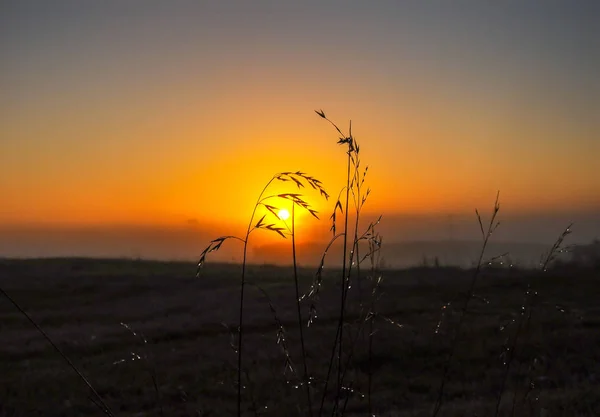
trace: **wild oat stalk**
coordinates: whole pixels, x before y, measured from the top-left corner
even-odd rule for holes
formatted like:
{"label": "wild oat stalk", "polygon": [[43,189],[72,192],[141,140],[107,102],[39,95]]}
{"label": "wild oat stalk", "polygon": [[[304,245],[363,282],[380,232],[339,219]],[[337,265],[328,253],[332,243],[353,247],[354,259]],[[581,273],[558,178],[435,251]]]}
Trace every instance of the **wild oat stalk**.
{"label": "wild oat stalk", "polygon": [[[350,121],[348,135],[344,134],[340,128],[326,116],[320,109],[316,114],[330,123],[336,130],[339,136],[338,144],[346,146],[347,161],[346,180],[346,185],[340,192],[331,217],[332,224],[330,229],[333,233],[333,238],[326,248],[312,286],[309,293],[302,298],[309,296],[312,300],[310,310],[309,325],[316,316],[316,309],[314,303],[318,296],[322,280],[322,272],[326,255],[331,246],[338,238],[343,237],[343,248],[340,293],[339,319],[322,396],[319,416],[323,413],[324,402],[337,350],[337,383],[334,407],[334,414],[339,408],[339,402],[341,393],[344,388],[343,381],[346,369],[342,362],[345,350],[349,351],[348,360],[352,357],[354,346],[364,328],[363,324],[359,326],[357,337],[351,338],[350,345],[344,348],[344,328],[348,293],[351,286],[351,279],[353,268],[356,268],[356,276],[359,293],[360,306],[362,309],[362,289],[360,269],[361,263],[368,255],[361,259],[359,248],[360,241],[374,239],[373,228],[380,221],[381,216],[375,223],[371,223],[365,232],[359,236],[361,212],[371,192],[369,188],[363,193],[364,182],[368,171],[368,166],[361,171],[360,148],[352,133],[352,125]],[[354,205],[355,216],[354,223],[354,235],[351,245],[348,240],[349,234],[349,206],[351,195]],[[336,224],[338,212],[343,215],[344,228],[342,233],[336,234],[337,229]],[[360,313],[358,321],[364,323],[365,317]],[[342,200],[342,193],[345,193],[345,200]]]}
{"label": "wild oat stalk", "polygon": [[[351,134],[351,122],[350,125],[350,136],[344,138],[340,138],[339,143],[341,144],[348,143],[347,160],[347,180],[345,204],[344,225],[343,254],[343,260],[341,282],[341,294],[340,313],[338,326],[339,330],[338,361],[338,366],[337,389],[335,405],[337,406],[342,386],[341,378],[342,368],[343,342],[343,333],[346,297],[348,288],[347,287],[348,283],[346,277],[347,238],[348,236],[348,215],[349,201],[350,183],[351,161],[353,149],[353,140]],[[351,269],[349,265],[347,269]]]}
{"label": "wild oat stalk", "polygon": [[449,354],[445,362],[441,381],[436,402],[432,413],[433,417],[437,416],[442,406],[444,389],[447,381],[449,371],[455,352],[465,316],[466,316],[470,300],[473,298],[473,292],[483,264],[483,260],[489,239],[500,223],[495,221],[500,208],[499,203],[499,191],[495,203],[494,208],[487,230],[484,230],[483,222],[478,210],[475,210],[482,236],[483,242],[479,257],[478,262],[473,274],[470,285],[468,289],[464,303],[460,311],[460,316],[456,327]]}
{"label": "wild oat stalk", "polygon": [[[317,212],[304,200],[302,195],[297,193],[286,193],[269,195],[265,196],[266,191],[274,181],[292,181],[298,189],[303,188],[306,183],[327,199],[329,196],[319,180],[300,171],[296,172],[282,172],[274,175],[263,188],[257,199],[252,212],[244,238],[233,236],[225,236],[212,240],[201,254],[198,263],[197,277],[199,275],[209,253],[219,250],[224,242],[229,239],[240,240],[243,244],[243,257],[241,274],[238,334],[237,404],[237,416],[241,417],[242,387],[241,381],[242,377],[243,337],[244,299],[246,279],[247,255],[248,243],[250,235],[254,230],[262,229],[277,233],[282,237],[286,237],[285,228],[280,226],[275,223],[266,221],[267,215],[272,213],[279,221],[278,208],[270,203],[274,199],[287,200],[301,207],[318,219]],[[255,223],[256,212],[259,207],[263,207],[270,212],[265,214]]]}
{"label": "wild oat stalk", "polygon": [[[343,328],[347,287],[346,275],[347,267],[348,210],[349,206],[351,177],[351,165],[354,160],[354,155],[358,154],[359,148],[355,144],[351,130],[351,123],[350,121],[349,135],[345,135],[336,124],[326,117],[324,111],[314,111],[321,117],[326,120],[336,129],[340,136],[337,144],[347,145],[347,170],[345,192],[345,205],[344,222],[343,241],[342,270],[340,288],[340,310],[337,330],[328,373],[319,415],[321,415],[328,381],[333,362],[336,347],[338,351],[337,391],[336,396],[336,407],[339,400],[339,396],[341,388],[342,355],[343,351]],[[339,204],[340,209],[339,198],[332,216],[335,224],[335,213]],[[333,226],[334,233],[335,235],[335,226]]]}
{"label": "wild oat stalk", "polygon": [[[369,225],[366,232],[361,236],[359,236],[360,219],[362,210],[371,192],[369,187],[364,194],[363,188],[369,167],[365,167],[361,174],[361,162],[359,156],[359,148],[356,143],[356,152],[352,160],[353,172],[350,189],[353,199],[355,215],[353,244],[350,252],[347,279],[346,298],[351,285],[351,274],[353,266],[356,272],[356,284],[358,292],[358,305],[360,312],[358,321],[361,323],[357,331],[356,337],[352,340],[346,365],[342,372],[341,380],[339,386],[342,387],[344,383],[344,378],[357,343],[361,335],[364,343],[364,324],[368,315],[362,316],[363,306],[363,298],[361,270],[360,241],[367,239],[370,246],[377,239],[370,233],[373,227],[381,221],[381,215],[376,222]],[[347,396],[341,412],[343,416],[348,402],[349,396]],[[342,392],[338,389],[338,394]],[[378,247],[377,252],[381,249]],[[338,403],[336,399],[336,407]]]}

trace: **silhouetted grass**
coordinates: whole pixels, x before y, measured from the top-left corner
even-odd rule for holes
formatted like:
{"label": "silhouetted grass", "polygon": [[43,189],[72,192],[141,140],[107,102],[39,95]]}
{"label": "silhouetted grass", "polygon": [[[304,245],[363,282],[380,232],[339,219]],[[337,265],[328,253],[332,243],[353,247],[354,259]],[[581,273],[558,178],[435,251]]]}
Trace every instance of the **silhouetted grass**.
{"label": "silhouetted grass", "polygon": [[[9,360],[1,364],[0,414],[17,415],[32,401],[44,405],[24,415],[90,415],[92,408],[78,400],[91,392],[90,402],[107,415],[274,415],[385,415],[426,416],[433,416],[496,415],[539,415],[544,410],[560,410],[561,415],[586,415],[600,412],[599,364],[600,322],[598,275],[590,269],[568,269],[570,276],[580,278],[578,290],[552,264],[570,230],[569,226],[542,260],[540,272],[498,267],[507,254],[485,260],[489,240],[498,225],[498,196],[488,225],[476,210],[483,245],[475,267],[466,271],[439,265],[402,271],[382,270],[380,217],[361,230],[361,213],[371,191],[364,186],[369,167],[361,167],[360,148],[349,127],[347,135],[321,111],[315,112],[335,128],[346,154],[346,183],[339,193],[330,217],[332,237],[315,272],[296,265],[296,208],[318,215],[300,189],[311,189],[324,198],[330,197],[321,181],[299,170],[275,174],[258,194],[244,236],[222,236],[210,241],[196,265],[197,280],[188,280],[194,269],[187,263],[152,263],[128,261],[49,260],[0,262],[1,291],[20,315],[1,309],[0,352]],[[247,263],[248,244],[252,233],[260,230],[291,238],[291,268],[253,267]],[[207,256],[231,239],[243,243],[242,266],[206,264]],[[81,384],[63,374],[50,353],[22,323],[23,316],[75,372]],[[325,269],[330,247],[343,238],[341,269]],[[268,194],[273,182],[288,182],[294,189],[287,193]],[[291,204],[291,227],[278,215],[282,203]],[[43,276],[44,293],[28,291],[28,285]],[[136,337],[137,348],[118,331],[120,324]],[[29,375],[19,392],[8,382]],[[514,390],[511,403],[502,405],[511,384]],[[69,398],[62,404],[50,401],[60,395]],[[520,405],[517,400],[519,387],[526,387]],[[85,357],[77,368],[70,357]],[[533,289],[544,287],[545,301]],[[570,384],[571,375],[577,375],[579,385]],[[47,386],[48,375],[60,382]],[[237,312],[232,310],[232,300],[239,301]],[[19,303],[9,293],[19,294]],[[301,375],[294,363],[302,364]],[[285,280],[293,275],[293,286]],[[514,328],[512,338],[504,335]]]}
{"label": "silhouetted grass", "polygon": [[[307,184],[327,199],[328,195],[320,181],[298,170],[297,172],[282,172],[274,175],[266,184],[259,195],[253,209],[244,237],[230,236],[223,236],[212,240],[207,248],[201,253],[196,276],[200,276],[200,271],[206,261],[206,256],[212,252],[219,250],[223,243],[228,240],[237,240],[243,242],[243,256],[240,287],[240,293],[238,334],[237,397],[237,415],[241,417],[242,393],[243,354],[244,306],[244,300],[246,280],[247,254],[248,244],[251,232],[260,229],[276,233],[285,239],[288,227],[279,216],[280,207],[271,201],[287,201],[291,202],[294,214],[296,205],[307,211],[313,216],[318,218],[317,213],[304,198],[300,193],[284,193],[265,195],[273,181],[292,182],[298,189],[302,188]],[[268,211],[256,222],[257,210],[262,206]],[[293,253],[294,273],[296,270],[295,245],[295,239],[293,239]],[[290,230],[293,238],[295,238],[295,230]],[[307,390],[308,401],[310,405],[310,394]],[[301,323],[300,309],[298,309],[299,319]],[[293,225],[296,220],[292,218]],[[304,376],[308,378],[306,371]],[[304,344],[302,337],[302,345]]]}

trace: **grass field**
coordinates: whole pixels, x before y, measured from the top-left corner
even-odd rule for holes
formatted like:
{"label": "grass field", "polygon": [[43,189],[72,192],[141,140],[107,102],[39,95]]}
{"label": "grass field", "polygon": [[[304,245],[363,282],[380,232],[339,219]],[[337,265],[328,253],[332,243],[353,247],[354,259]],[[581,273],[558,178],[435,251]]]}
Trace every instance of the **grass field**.
{"label": "grass field", "polygon": [[[236,355],[231,345],[238,312],[239,266],[207,264],[203,278],[195,279],[195,264],[115,260],[57,259],[53,260],[0,261],[0,284],[54,340],[86,376],[118,416],[160,416],[160,403],[165,416],[234,416],[236,401]],[[600,273],[590,270],[562,269],[542,273],[511,270],[486,270],[479,279],[475,298],[471,301],[449,375],[441,416],[493,416],[512,340],[528,283],[538,292],[531,319],[518,338],[501,403],[501,414],[521,416],[600,416]],[[420,268],[398,271],[384,271],[383,293],[378,311],[403,327],[377,320],[373,359],[373,404],[377,416],[430,416],[458,314],[454,307],[463,298],[472,274],[468,271],[446,268]],[[0,299],[0,415],[5,416],[84,416],[103,415],[89,399],[89,390],[36,330],[6,299]],[[277,340],[277,327],[264,295],[249,285],[246,303],[244,408],[248,415],[295,416],[305,400],[294,373],[284,375],[285,357]],[[339,271],[326,271],[316,322],[305,331],[309,373],[314,379],[314,403],[318,403],[335,333]],[[295,367],[301,367],[291,268],[251,265],[247,278],[267,292],[286,331],[285,340]],[[345,416],[366,415],[367,353],[359,336],[346,380],[348,401]],[[349,299],[347,342],[357,333],[358,304]],[[301,269],[300,276],[302,288],[308,289],[315,270]],[[326,410],[330,410],[332,398],[326,397]],[[160,401],[152,380],[155,374]],[[353,285],[350,298],[359,291]],[[149,343],[143,344],[140,331]],[[138,333],[137,337],[121,323]]]}

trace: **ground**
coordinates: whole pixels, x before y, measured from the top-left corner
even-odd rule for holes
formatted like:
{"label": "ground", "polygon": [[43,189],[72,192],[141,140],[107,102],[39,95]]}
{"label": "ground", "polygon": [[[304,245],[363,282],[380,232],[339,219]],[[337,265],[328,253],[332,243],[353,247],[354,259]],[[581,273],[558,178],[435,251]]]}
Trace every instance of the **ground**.
{"label": "ground", "polygon": [[[236,414],[236,354],[232,348],[239,310],[239,266],[208,264],[200,278],[196,278],[194,264],[119,260],[56,259],[52,260],[0,261],[0,287],[22,306],[92,383],[117,416],[160,416],[162,406],[164,416],[226,416]],[[532,416],[600,416],[600,272],[565,268],[544,273],[510,270],[487,270],[481,275],[467,311],[447,379],[440,416],[494,416],[498,395],[502,390],[499,415]],[[444,268],[418,268],[400,271],[384,271],[370,361],[368,353],[368,325],[361,326],[358,293],[366,299],[368,281],[352,286],[344,342],[347,349],[359,333],[345,379],[346,416],[368,415],[368,364],[373,372],[371,404],[376,416],[430,416],[473,271]],[[24,316],[5,298],[0,299],[0,416],[102,416],[89,398],[90,391]],[[293,372],[284,373],[285,357],[278,339],[277,326],[264,293],[249,284],[246,298],[244,348],[244,415],[279,416],[308,415],[304,388]],[[315,323],[304,329],[314,411],[318,410],[337,322],[339,271],[326,271]],[[285,341],[297,375],[303,374],[291,267],[250,266],[248,279],[266,291],[285,330]],[[302,291],[308,289],[315,269],[300,269]],[[329,416],[335,395],[331,390],[323,401]],[[302,306],[305,322],[309,311],[307,303]],[[527,289],[538,296],[526,298]],[[506,363],[511,363],[506,379]],[[508,348],[516,346],[514,356]]]}

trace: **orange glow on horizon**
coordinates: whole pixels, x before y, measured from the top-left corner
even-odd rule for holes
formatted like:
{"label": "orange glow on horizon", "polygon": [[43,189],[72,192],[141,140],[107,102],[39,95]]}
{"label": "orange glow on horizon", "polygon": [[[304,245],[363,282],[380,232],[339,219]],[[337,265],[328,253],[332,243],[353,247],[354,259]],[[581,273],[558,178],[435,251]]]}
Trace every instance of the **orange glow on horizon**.
{"label": "orange glow on horizon", "polygon": [[[201,251],[203,242],[225,235],[243,236],[254,226],[249,245],[279,243],[290,246],[291,221],[278,214],[284,210],[294,215],[295,236],[298,244],[331,239],[331,215],[339,198],[346,211],[347,147],[337,142],[351,134],[360,146],[360,172],[369,167],[363,190],[372,189],[361,213],[361,228],[382,214],[381,234],[388,240],[433,237],[448,239],[449,219],[471,219],[476,209],[487,214],[500,191],[501,218],[527,218],[505,239],[548,239],[536,219],[586,220],[588,237],[600,233],[600,177],[597,173],[600,138],[597,23],[588,7],[572,7],[566,3],[532,9],[519,3],[478,2],[465,13],[453,7],[432,7],[424,2],[382,2],[376,6],[362,2],[323,2],[317,7],[304,2],[182,2],[176,8],[165,2],[146,2],[142,11],[131,2],[103,2],[95,8],[78,1],[68,8],[53,3],[36,8],[14,1],[0,13],[3,84],[0,99],[0,257],[11,254],[72,253],[163,256]],[[319,180],[330,197],[326,199],[304,180],[300,188],[293,180],[273,179],[278,173],[300,171]],[[296,193],[318,217],[290,200],[276,195]],[[314,112],[322,109],[340,131]],[[100,250],[92,235],[103,241],[108,251]],[[356,214],[351,194],[348,215]],[[338,216],[337,233],[343,228]]]}
{"label": "orange glow on horizon", "polygon": [[[278,95],[278,82],[242,88],[234,83],[210,110],[205,108],[203,96],[187,93],[186,85],[170,86],[169,97],[187,104],[164,108],[140,102],[130,103],[135,112],[114,101],[103,103],[99,121],[84,117],[73,119],[76,103],[86,102],[84,97],[72,97],[73,102],[34,114],[30,124],[18,119],[0,126],[0,135],[18,131],[20,140],[0,143],[0,155],[6,159],[0,166],[0,224],[111,225],[185,225],[190,219],[205,227],[245,231],[255,203],[264,185],[278,172],[301,170],[320,180],[331,197],[328,202],[308,186],[299,189],[293,183],[274,181],[267,191],[273,193],[301,193],[319,214],[320,222],[302,210],[296,210],[299,237],[314,233],[314,229],[329,230],[328,218],[345,183],[346,156],[334,128],[313,113],[313,102],[320,102],[323,95],[337,97],[322,104],[342,129],[347,130],[347,118],[353,117],[353,132],[361,146],[362,164],[370,167],[365,186],[373,189],[363,211],[375,214],[472,212],[474,208],[490,207],[499,189],[502,206],[520,212],[600,207],[600,177],[591,175],[588,160],[594,152],[579,151],[578,157],[563,158],[573,150],[558,141],[562,133],[548,126],[507,128],[504,121],[490,116],[479,102],[445,107],[431,86],[407,101],[392,101],[383,94],[385,84],[374,84],[374,94],[383,98],[380,104],[371,107],[364,104],[370,93],[359,85],[353,91],[359,99],[348,104],[339,88],[328,89],[329,94],[319,94],[307,81],[299,80],[289,95]],[[555,139],[557,143],[540,160],[535,140],[528,144],[523,137]],[[37,148],[28,146],[27,142],[39,137],[48,138]],[[198,120],[197,107],[209,112],[205,119]],[[273,108],[281,109],[275,119],[265,109]],[[121,122],[125,113],[132,117],[132,123]],[[156,95],[163,94],[165,86],[156,86]],[[484,131],[488,142],[477,140]],[[432,111],[438,123],[429,123]],[[520,139],[518,154],[512,151]]]}

